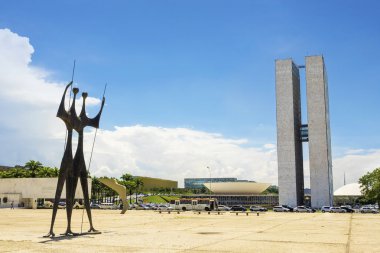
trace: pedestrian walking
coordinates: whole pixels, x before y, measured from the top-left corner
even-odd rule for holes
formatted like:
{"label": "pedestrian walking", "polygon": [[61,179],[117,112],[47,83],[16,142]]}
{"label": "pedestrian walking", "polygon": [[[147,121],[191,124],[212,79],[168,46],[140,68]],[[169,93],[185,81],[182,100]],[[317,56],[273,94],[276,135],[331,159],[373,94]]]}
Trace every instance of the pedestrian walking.
{"label": "pedestrian walking", "polygon": [[12,201],[11,204],[11,209],[14,209],[14,201]]}

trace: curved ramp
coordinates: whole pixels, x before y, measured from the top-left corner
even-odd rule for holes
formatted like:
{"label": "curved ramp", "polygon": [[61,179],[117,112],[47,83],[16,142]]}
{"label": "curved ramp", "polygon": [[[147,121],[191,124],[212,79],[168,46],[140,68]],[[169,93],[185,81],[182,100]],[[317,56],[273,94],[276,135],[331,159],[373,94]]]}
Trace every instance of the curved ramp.
{"label": "curved ramp", "polygon": [[119,184],[115,179],[105,178],[99,178],[98,180],[102,183],[115,191],[119,194],[120,199],[121,199],[123,204],[123,208],[121,212],[121,214],[124,214],[127,210],[129,207],[128,201],[126,196],[127,192],[126,187],[122,185]]}

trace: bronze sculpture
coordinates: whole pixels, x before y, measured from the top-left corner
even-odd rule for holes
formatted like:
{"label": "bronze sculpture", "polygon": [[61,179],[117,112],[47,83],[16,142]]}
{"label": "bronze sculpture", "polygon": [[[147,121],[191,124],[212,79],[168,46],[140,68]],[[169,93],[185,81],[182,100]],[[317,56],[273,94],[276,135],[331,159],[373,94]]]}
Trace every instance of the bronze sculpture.
{"label": "bronze sculpture", "polygon": [[[64,235],[79,235],[71,231],[71,218],[78,178],[80,178],[84,199],[84,205],[86,209],[90,224],[90,230],[87,232],[99,233],[93,226],[89,199],[88,184],[87,178],[88,178],[83,151],[83,130],[87,125],[98,129],[101,114],[104,106],[105,101],[104,94],[103,97],[101,108],[97,116],[91,119],[87,117],[85,107],[85,100],[87,97],[87,93],[82,93],[83,101],[82,109],[78,118],[75,107],[75,99],[79,89],[73,87],[74,99],[69,111],[66,111],[65,106],[65,98],[68,88],[72,85],[71,81],[66,87],[64,92],[58,109],[57,116],[64,121],[67,129],[67,139],[64,154],[61,163],[58,179],[56,192],[53,207],[53,211],[50,229],[49,233],[45,237],[55,236],[53,229],[59,202],[65,181],[66,181],[66,202],[67,228]],[[78,132],[78,145],[74,160],[72,154],[72,135],[73,129]]]}
{"label": "bronze sculpture", "polygon": [[[99,128],[99,123],[101,114],[104,106],[105,99],[103,96],[101,108],[99,112],[96,117],[92,118],[88,118],[86,114],[85,105],[85,101],[88,95],[87,93],[83,92],[82,95],[83,100],[82,109],[80,113],[79,117],[74,117],[73,123],[73,127],[78,133],[78,144],[75,156],[73,162],[74,173],[73,192],[75,193],[76,188],[79,177],[80,178],[84,199],[84,204],[89,220],[90,226],[90,230],[87,232],[99,232],[93,228],[89,198],[88,185],[87,177],[88,179],[88,173],[86,167],[84,155],[83,150],[83,131],[86,126],[91,126],[95,128]],[[74,115],[76,115],[74,105]]]}

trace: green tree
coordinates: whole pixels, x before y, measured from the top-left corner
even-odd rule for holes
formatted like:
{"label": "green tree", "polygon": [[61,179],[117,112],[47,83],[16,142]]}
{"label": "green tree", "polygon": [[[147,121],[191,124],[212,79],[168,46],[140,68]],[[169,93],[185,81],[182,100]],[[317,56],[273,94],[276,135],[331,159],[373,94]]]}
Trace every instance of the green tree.
{"label": "green tree", "polygon": [[278,186],[274,185],[272,185],[268,187],[263,193],[264,194],[273,194],[277,195],[279,193]]}
{"label": "green tree", "polygon": [[36,177],[36,172],[37,174],[38,169],[42,167],[42,163],[38,161],[31,160],[29,161],[25,164],[25,168],[28,168],[31,173],[31,177]]}
{"label": "green tree", "polygon": [[136,185],[135,178],[130,174],[126,173],[122,175],[118,181],[120,184],[126,187],[126,189],[128,189],[130,197],[130,205],[132,202],[132,197],[131,199],[132,192],[135,188],[136,190]]}
{"label": "green tree", "polygon": [[21,168],[17,167],[19,168],[14,168],[9,170],[9,173],[8,173],[10,177],[15,178],[24,178],[29,176],[27,171],[25,169]]}
{"label": "green tree", "polygon": [[53,177],[58,177],[59,175],[59,169],[57,167],[53,167],[55,168],[52,168]]}
{"label": "green tree", "polygon": [[377,168],[373,171],[368,173],[360,178],[359,181],[362,193],[364,198],[369,202],[376,203],[380,204],[380,168]]}
{"label": "green tree", "polygon": [[39,167],[36,172],[36,176],[42,178],[46,178],[59,176],[57,174],[58,170],[57,168],[43,167]]}
{"label": "green tree", "polygon": [[98,178],[94,176],[95,177],[92,177],[91,197],[91,199],[98,201],[101,197],[101,194],[104,190],[105,186],[100,182]]}
{"label": "green tree", "polygon": [[139,188],[140,190],[141,188],[144,184],[142,180],[139,178],[135,178],[135,182],[136,188],[135,187],[136,193],[136,204],[137,202]]}

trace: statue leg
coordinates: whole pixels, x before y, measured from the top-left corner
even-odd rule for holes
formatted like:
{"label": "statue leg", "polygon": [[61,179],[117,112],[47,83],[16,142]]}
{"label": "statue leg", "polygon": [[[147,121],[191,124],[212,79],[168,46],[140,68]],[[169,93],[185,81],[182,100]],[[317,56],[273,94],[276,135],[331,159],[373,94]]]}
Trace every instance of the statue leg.
{"label": "statue leg", "polygon": [[53,231],[53,229],[57,212],[59,202],[63,188],[66,177],[66,169],[65,167],[61,165],[61,167],[59,171],[59,173],[57,185],[53,207],[53,211],[50,229],[49,233],[43,237],[50,237],[50,236],[54,237],[55,235]]}
{"label": "statue leg", "polygon": [[65,234],[66,235],[77,235],[77,234],[72,232],[71,227],[71,222],[73,206],[73,200],[75,196],[75,192],[73,190],[73,186],[74,176],[72,172],[72,168],[70,168],[68,174],[66,181],[66,204],[67,224],[67,228]]}
{"label": "statue leg", "polygon": [[80,179],[83,193],[84,197],[84,205],[86,210],[90,225],[90,228],[88,232],[99,232],[93,227],[92,218],[90,204],[89,198],[88,183],[88,175],[86,169],[86,167],[83,167],[83,168],[81,171]]}
{"label": "statue leg", "polygon": [[80,175],[80,173],[76,168],[75,166],[76,164],[74,159],[74,176],[72,184],[73,184],[72,189],[73,192],[72,201],[73,206],[75,203],[75,194],[78,182]]}

